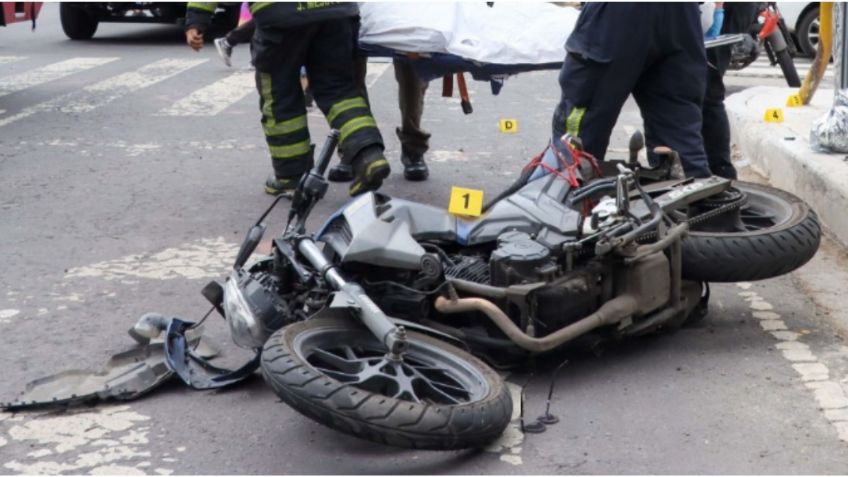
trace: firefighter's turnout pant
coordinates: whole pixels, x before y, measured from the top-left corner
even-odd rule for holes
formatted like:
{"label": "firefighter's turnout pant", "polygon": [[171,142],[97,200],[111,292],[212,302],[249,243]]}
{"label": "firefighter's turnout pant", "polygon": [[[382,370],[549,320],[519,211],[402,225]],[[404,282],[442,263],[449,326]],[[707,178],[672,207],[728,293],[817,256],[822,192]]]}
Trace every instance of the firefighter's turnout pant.
{"label": "firefighter's turnout pant", "polygon": [[566,44],[567,54],[559,78],[562,95],[553,117],[553,134],[558,137],[565,133],[580,137],[586,150],[601,160],[604,156],[612,131],[623,105],[631,93],[639,106],[644,123],[646,142],[650,152],[656,146],[665,145],[679,152],[687,176],[708,177],[710,172],[701,134],[702,125],[701,106],[705,88],[706,63],[698,4],[653,3],[639,4],[590,2],[584,6],[573,31]]}
{"label": "firefighter's turnout pant", "polygon": [[383,148],[383,141],[367,102],[355,84],[354,65],[354,48],[356,35],[355,20],[351,18],[316,21],[305,25],[275,30],[268,36],[259,31],[253,40],[257,88],[259,92],[263,127],[277,178],[297,178],[310,168],[310,142],[304,97],[300,81],[301,66],[305,66],[314,99],[332,127],[340,131],[339,152],[344,157],[354,158],[364,148],[374,145]]}

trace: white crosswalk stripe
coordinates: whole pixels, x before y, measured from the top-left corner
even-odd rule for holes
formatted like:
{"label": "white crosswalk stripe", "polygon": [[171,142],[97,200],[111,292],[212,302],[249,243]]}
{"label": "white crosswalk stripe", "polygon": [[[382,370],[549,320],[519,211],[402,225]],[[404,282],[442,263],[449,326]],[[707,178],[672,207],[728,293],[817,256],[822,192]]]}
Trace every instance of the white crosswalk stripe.
{"label": "white crosswalk stripe", "polygon": [[[210,61],[206,59],[165,58],[142,66],[130,71],[121,69],[122,57],[75,57],[56,62],[33,65],[31,69],[5,74],[0,68],[0,99],[15,92],[21,94],[22,109],[6,108],[0,109],[0,127],[20,121],[39,113],[87,113],[112,103],[121,98],[133,94],[144,97],[144,89],[169,78],[185,73],[197,66]],[[213,69],[205,70],[201,78],[218,77],[215,81],[198,85],[198,81],[175,82],[176,88],[168,89],[166,94],[156,91],[156,101],[171,101],[164,107],[157,104],[158,111],[152,114],[159,117],[215,117],[249,97],[257,94],[253,70],[246,68],[227,72]],[[48,99],[39,98],[39,102],[27,102],[27,94],[31,91],[46,92],[35,87],[48,83],[63,86],[62,80],[75,74],[74,84],[85,83],[80,88],[72,90],[64,89],[65,93]],[[373,86],[391,66],[391,62],[369,62],[366,80],[367,87]],[[30,58],[21,56],[0,56],[0,64],[11,63]],[[111,75],[104,79],[103,71],[96,68],[108,64]],[[316,110],[309,115],[324,116]],[[91,76],[91,81],[85,82]]]}
{"label": "white crosswalk stripe", "polygon": [[2,96],[36,86],[47,82],[54,81],[79,72],[117,60],[117,57],[95,58],[97,57],[83,57],[79,58],[74,58],[6,77],[0,78],[0,96]]}
{"label": "white crosswalk stripe", "polygon": [[[742,70],[731,70],[727,71],[726,76],[737,77],[762,78],[782,78],[783,74],[779,65],[772,66],[765,54],[761,54],[757,60]],[[802,80],[806,75],[812,64],[811,60],[803,58],[795,58],[794,63],[799,76]],[[833,79],[833,65],[829,65],[825,74],[825,79]]]}
{"label": "white crosswalk stripe", "polygon": [[209,116],[218,114],[251,93],[256,93],[254,74],[252,71],[240,71],[230,75],[225,78],[198,90],[156,114],[167,116]]}
{"label": "white crosswalk stripe", "polygon": [[22,60],[26,59],[26,57],[12,56],[0,56],[0,64],[4,64],[11,63]]}
{"label": "white crosswalk stripe", "polygon": [[120,74],[95,83],[64,95],[26,108],[17,114],[4,118],[0,118],[0,127],[25,118],[38,112],[55,111],[70,113],[77,113],[88,112],[111,102],[125,95],[150,86],[178,74],[207,61],[206,59],[162,59],[133,71]]}

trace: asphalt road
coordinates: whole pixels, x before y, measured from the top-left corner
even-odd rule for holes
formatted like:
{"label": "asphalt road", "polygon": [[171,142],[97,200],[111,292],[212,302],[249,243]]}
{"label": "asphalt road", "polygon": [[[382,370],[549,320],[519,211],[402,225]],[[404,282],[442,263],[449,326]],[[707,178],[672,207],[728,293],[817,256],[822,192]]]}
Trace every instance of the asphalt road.
{"label": "asphalt road", "polygon": [[[207,308],[199,292],[206,281],[223,276],[247,227],[270,202],[261,188],[270,166],[263,140],[246,48],[236,49],[234,69],[224,68],[211,47],[198,54],[183,46],[181,32],[173,27],[105,24],[90,42],[71,42],[62,35],[55,4],[46,6],[36,32],[18,24],[0,30],[0,400],[9,400],[32,379],[70,368],[97,369],[109,356],[133,344],[125,332],[143,312],[156,311],[196,320]],[[561,420],[542,435],[522,435],[514,422],[500,441],[484,450],[460,452],[413,452],[374,445],[324,429],[280,403],[260,378],[221,392],[192,392],[175,383],[137,401],[62,412],[0,414],[0,473],[370,473],[536,474],[551,473],[844,473],[848,461],[848,399],[845,394],[848,349],[794,275],[762,282],[714,286],[710,314],[702,323],[673,333],[629,341],[599,355],[574,350],[508,376],[517,385],[535,373],[526,391],[528,416],[541,413],[552,363],[571,360],[559,375],[552,410]],[[543,147],[558,89],[554,70],[511,77],[499,97],[490,95],[486,83],[471,84],[474,114],[463,116],[457,99],[441,99],[438,83],[429,91],[423,125],[434,134],[428,158],[432,173],[428,182],[414,185],[403,180],[398,159],[396,85],[389,64],[371,64],[369,73],[370,95],[394,171],[383,191],[446,207],[450,185],[482,188],[490,196],[509,183],[523,164]],[[611,147],[623,150],[628,132],[640,126],[638,111],[630,103],[619,121]],[[345,201],[346,187],[334,186],[313,216],[313,226]],[[226,360],[239,358],[220,319],[207,330],[226,350]],[[314,142],[321,143],[328,128],[315,110],[309,119]],[[498,133],[499,119],[518,120],[517,134]],[[780,79],[732,79],[735,89]],[[280,213],[271,220],[270,230],[280,230]]]}

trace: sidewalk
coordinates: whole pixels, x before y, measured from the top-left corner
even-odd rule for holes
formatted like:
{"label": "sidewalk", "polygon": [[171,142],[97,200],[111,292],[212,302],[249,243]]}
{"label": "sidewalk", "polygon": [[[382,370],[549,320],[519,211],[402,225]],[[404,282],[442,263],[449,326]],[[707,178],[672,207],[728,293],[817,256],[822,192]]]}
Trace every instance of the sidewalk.
{"label": "sidewalk", "polygon": [[[814,152],[809,143],[811,125],[828,111],[833,99],[833,90],[821,88],[814,97],[811,105],[792,108],[785,106],[787,97],[798,90],[793,88],[765,87],[754,87],[729,96],[725,103],[730,122],[733,140],[742,156],[756,172],[766,177],[772,185],[791,192],[809,203],[818,214],[823,223],[843,245],[848,245],[848,156],[841,154],[826,154]],[[765,123],[764,116],[766,108],[782,108],[784,123]]]}

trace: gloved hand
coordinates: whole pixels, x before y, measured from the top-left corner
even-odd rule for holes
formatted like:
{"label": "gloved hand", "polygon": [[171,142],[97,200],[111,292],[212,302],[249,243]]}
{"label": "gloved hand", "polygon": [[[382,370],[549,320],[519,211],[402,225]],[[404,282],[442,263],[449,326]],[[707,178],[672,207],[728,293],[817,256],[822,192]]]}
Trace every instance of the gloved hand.
{"label": "gloved hand", "polygon": [[721,29],[723,25],[724,17],[724,9],[718,6],[714,11],[713,18],[713,22],[710,28],[706,31],[704,35],[705,39],[712,39],[720,35]]}

